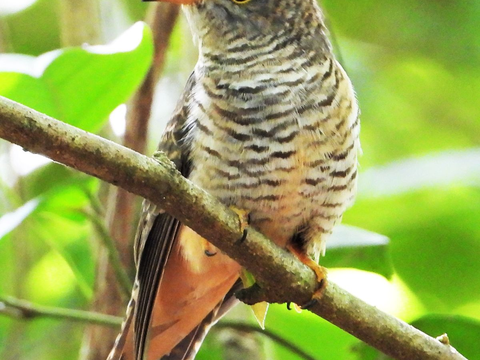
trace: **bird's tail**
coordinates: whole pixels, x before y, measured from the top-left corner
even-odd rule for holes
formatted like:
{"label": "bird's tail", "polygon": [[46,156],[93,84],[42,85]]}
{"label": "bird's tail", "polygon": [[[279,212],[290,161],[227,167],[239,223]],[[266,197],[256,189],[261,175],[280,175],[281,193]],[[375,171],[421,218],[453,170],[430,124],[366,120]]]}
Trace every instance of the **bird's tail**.
{"label": "bird's tail", "polygon": [[243,286],[239,279],[234,285],[221,302],[204,318],[200,324],[196,327],[179,343],[173,348],[169,355],[163,356],[160,360],[194,360],[195,357],[208,332],[211,328],[216,323],[233,307],[240,302],[234,295],[236,291],[240,290]]}
{"label": "bird's tail", "polygon": [[[204,318],[200,324],[196,327],[179,343],[173,348],[169,355],[162,356],[161,360],[193,360],[197,353],[210,328],[228,312],[233,307],[239,302],[233,294],[243,287],[241,281],[237,281],[221,302]],[[133,337],[132,333],[133,329],[132,325],[133,321],[137,296],[138,290],[138,284],[136,281],[132,291],[132,296],[127,307],[125,319],[122,324],[120,332],[116,339],[112,349],[106,360],[128,360],[133,359]]]}
{"label": "bird's tail", "polygon": [[127,306],[125,318],[122,324],[120,332],[116,339],[112,349],[108,355],[107,360],[130,360],[128,353],[124,351],[127,342],[133,341],[132,330],[132,323],[134,315],[135,306],[138,293],[138,284],[136,280],[132,290],[131,298]]}

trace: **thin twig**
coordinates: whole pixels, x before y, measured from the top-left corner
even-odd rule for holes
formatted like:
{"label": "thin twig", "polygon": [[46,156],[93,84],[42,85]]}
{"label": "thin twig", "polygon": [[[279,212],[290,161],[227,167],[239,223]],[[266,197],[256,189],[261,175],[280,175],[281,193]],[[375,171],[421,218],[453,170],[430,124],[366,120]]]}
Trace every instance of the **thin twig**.
{"label": "thin twig", "polygon": [[[215,198],[196,186],[180,174],[169,159],[163,153],[157,153],[154,159],[144,156],[122,146],[54,119],[13,101],[0,97],[0,137],[17,144],[34,153],[40,153],[54,160],[118,186],[152,201],[220,249],[253,274],[257,282],[250,290],[236,295],[249,304],[261,301],[304,304],[310,301],[317,285],[314,273],[289,252],[279,247],[253,228],[249,228],[246,237],[238,215]],[[397,360],[466,360],[455,349],[438,341],[400,320],[387,314],[355,297],[329,281],[320,302],[308,309]]]}
{"label": "thin twig", "polygon": [[[28,319],[43,317],[55,318],[61,320],[68,320],[112,327],[118,327],[122,322],[122,318],[114,316],[87,311],[46,306],[36,304],[23,300],[8,296],[0,296],[0,314],[15,318]],[[214,328],[219,329],[231,329],[243,332],[252,333],[258,333],[269,338],[273,341],[284,347],[293,353],[306,360],[318,360],[305,352],[293,343],[270,331],[261,329],[256,326],[248,324],[229,322],[221,322]]]}
{"label": "thin twig", "polygon": [[90,206],[95,213],[96,214],[100,217],[104,218],[105,216],[105,209],[104,207],[97,196],[88,189],[83,188],[85,189],[82,189],[84,193],[89,200],[89,202]]}
{"label": "thin twig", "polygon": [[83,209],[82,213],[87,216],[92,223],[101,240],[103,244],[107,249],[109,258],[113,269],[120,286],[122,290],[122,296],[126,299],[128,299],[130,295],[133,282],[128,275],[125,269],[122,264],[118,250],[115,245],[115,243],[109,234],[108,230],[104,224],[103,217],[99,217],[98,214],[93,214]]}
{"label": "thin twig", "polygon": [[284,347],[293,353],[302,358],[306,360],[319,360],[319,358],[315,358],[310,355],[297,346],[293,343],[274,333],[268,330],[263,330],[256,325],[252,325],[244,323],[239,323],[223,321],[217,324],[214,329],[231,329],[243,332],[250,333],[257,333],[269,338],[273,341]]}
{"label": "thin twig", "polygon": [[148,127],[154,95],[155,86],[164,68],[165,60],[170,38],[179,14],[179,6],[175,4],[165,3],[157,3],[151,5],[147,14],[146,22],[152,29],[154,44],[154,55],[152,64],[142,84],[133,97],[128,107],[126,132],[124,138],[124,145],[140,153],[144,153],[146,148],[147,133]]}
{"label": "thin twig", "polygon": [[12,317],[26,319],[31,319],[39,317],[46,317],[55,318],[63,320],[68,320],[118,328],[122,322],[122,318],[119,317],[92,312],[87,311],[61,308],[39,305],[26,301],[7,296],[0,296],[0,314]]}

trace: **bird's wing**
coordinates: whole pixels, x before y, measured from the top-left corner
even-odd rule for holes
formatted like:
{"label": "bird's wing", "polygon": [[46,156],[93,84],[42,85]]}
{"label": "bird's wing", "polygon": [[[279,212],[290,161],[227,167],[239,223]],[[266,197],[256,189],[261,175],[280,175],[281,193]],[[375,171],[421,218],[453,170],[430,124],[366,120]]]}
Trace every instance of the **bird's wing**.
{"label": "bird's wing", "polygon": [[[192,73],[187,82],[182,96],[179,101],[171,119],[168,123],[158,147],[158,150],[164,152],[184,177],[188,177],[191,170],[189,155],[189,148],[188,143],[185,139],[187,130],[186,123],[188,115],[188,98],[195,83],[194,73]],[[144,248],[151,236],[152,230],[155,234],[155,222],[162,210],[158,209],[155,205],[146,200],[143,202],[143,208],[142,213],[137,230],[134,246],[134,254],[137,271],[140,271],[141,267],[140,261],[143,253]],[[160,243],[169,241],[166,239],[157,238]]]}
{"label": "bird's wing", "polygon": [[233,286],[222,301],[204,318],[200,324],[191,331],[189,335],[184,338],[171,352],[168,356],[164,356],[161,360],[193,360],[198,351],[210,328],[214,325],[232,308],[240,302],[235,296],[235,292],[243,288],[243,285],[240,278]]}
{"label": "bird's wing", "polygon": [[[180,225],[179,221],[168,214],[158,210],[155,205],[145,201],[143,207],[143,211],[137,232],[135,243],[135,259],[137,267],[137,275],[136,282],[137,290],[134,317],[134,329],[135,359],[139,360],[143,359],[155,297]],[[174,114],[167,127],[159,146],[159,150],[164,151],[184,177],[189,177],[190,168],[188,144],[184,141],[188,111],[187,99],[195,82],[193,73],[187,83],[183,95],[178,104]]]}

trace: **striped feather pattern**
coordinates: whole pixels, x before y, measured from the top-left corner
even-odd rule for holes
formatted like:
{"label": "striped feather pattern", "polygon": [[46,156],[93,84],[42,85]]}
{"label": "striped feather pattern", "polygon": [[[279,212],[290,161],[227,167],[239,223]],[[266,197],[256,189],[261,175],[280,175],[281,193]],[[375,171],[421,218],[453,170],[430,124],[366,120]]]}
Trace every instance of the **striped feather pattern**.
{"label": "striped feather pattern", "polygon": [[[195,32],[200,34],[200,59],[194,71],[196,83],[189,101],[189,112],[187,141],[191,142],[192,173],[190,179],[225,202],[250,211],[251,224],[283,246],[301,229],[305,232],[305,250],[317,258],[324,249],[325,239],[353,199],[356,187],[359,126],[357,104],[350,81],[331,53],[319,9],[308,1],[296,0],[278,0],[291,4],[296,3],[298,13],[305,9],[305,15],[292,25],[287,23],[276,32],[253,38],[254,30],[232,30],[232,26],[202,26],[202,21],[222,21],[221,17],[210,19],[205,14],[210,6],[207,1],[195,8],[186,9]],[[209,46],[211,37],[218,40]],[[253,41],[245,42],[250,36]]]}
{"label": "striped feather pattern", "polygon": [[[199,0],[184,9],[200,48],[199,62],[188,82],[186,91],[160,145],[186,177],[227,204],[250,212],[250,224],[281,246],[293,243],[316,259],[324,251],[326,239],[353,199],[356,190],[357,156],[360,149],[358,108],[350,80],[332,55],[321,13],[315,0],[253,0],[239,5],[230,0]],[[139,285],[135,287],[123,332],[112,351],[112,358],[118,359],[124,343],[131,337],[126,334],[135,305],[136,358],[142,358],[147,332],[151,333],[148,359],[193,359],[208,328],[223,315],[222,310],[230,297],[215,293],[211,301],[205,299],[218,289],[218,284],[230,279],[236,279],[238,269],[221,253],[214,257],[207,257],[202,240],[189,229],[184,228],[177,232],[156,231],[151,227],[156,216],[168,218],[152,207],[145,210],[136,245]],[[174,257],[151,255],[155,249],[171,249],[175,235],[179,246],[172,251]],[[191,327],[192,305],[207,316]],[[161,288],[155,299],[149,296],[159,283]],[[131,344],[126,344],[124,356],[132,356]],[[185,288],[177,303],[178,283]],[[156,305],[151,318],[149,310],[154,300]],[[157,260],[158,269],[150,269]],[[176,341],[180,334],[184,340]]]}

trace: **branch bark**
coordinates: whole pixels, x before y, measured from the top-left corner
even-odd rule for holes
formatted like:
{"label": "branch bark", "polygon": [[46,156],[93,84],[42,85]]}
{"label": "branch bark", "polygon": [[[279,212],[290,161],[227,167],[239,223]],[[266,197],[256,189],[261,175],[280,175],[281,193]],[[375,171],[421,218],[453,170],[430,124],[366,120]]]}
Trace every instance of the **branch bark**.
{"label": "branch bark", "polygon": [[[73,127],[0,96],[0,137],[17,144],[29,151],[47,156],[56,161],[125,189],[157,204],[207,239],[251,272],[257,280],[257,285],[250,291],[242,293],[242,300],[251,303],[262,300],[281,303],[290,301],[301,305],[309,301],[316,287],[315,277],[312,271],[288,252],[276,246],[264,236],[253,229],[249,229],[246,239],[241,242],[242,230],[238,216],[212,196],[182,177],[165,155],[158,153],[155,159],[147,157],[112,142]],[[443,344],[409,325],[356,298],[333,283],[328,281],[322,300],[308,310],[324,318],[395,359],[416,360],[466,360],[454,348]]]}

